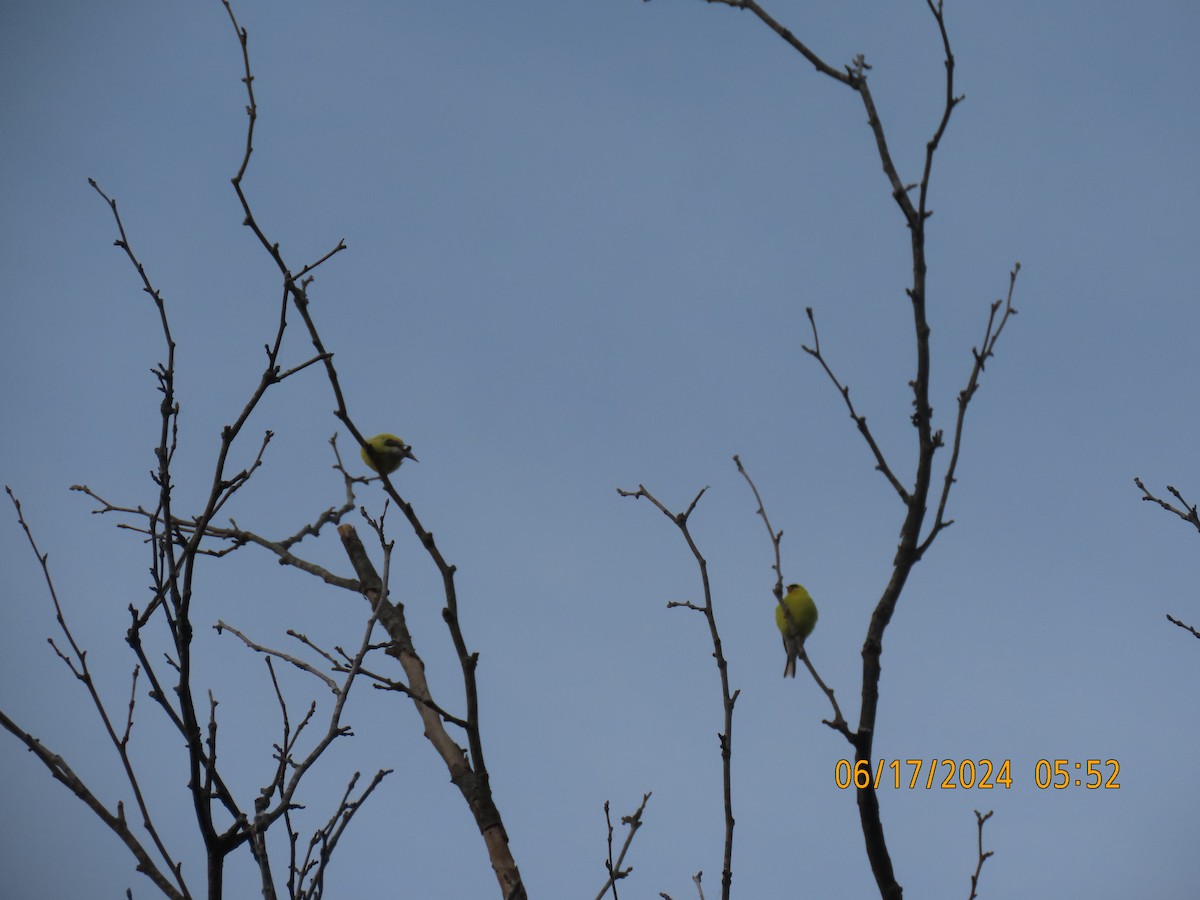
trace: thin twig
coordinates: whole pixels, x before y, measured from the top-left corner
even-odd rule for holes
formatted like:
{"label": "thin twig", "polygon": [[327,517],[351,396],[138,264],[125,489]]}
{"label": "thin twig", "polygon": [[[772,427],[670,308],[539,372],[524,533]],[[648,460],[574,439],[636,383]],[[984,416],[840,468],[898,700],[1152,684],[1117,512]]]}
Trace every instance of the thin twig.
{"label": "thin twig", "polygon": [[984,852],[982,845],[982,837],[984,824],[993,814],[993,810],[984,815],[975,809],[977,821],[978,845],[978,858],[976,870],[971,876],[971,890],[968,900],[976,900],[979,879],[985,861],[993,855],[994,851]]}
{"label": "thin twig", "polygon": [[1143,501],[1152,502],[1183,520],[1193,525],[1196,529],[1200,531],[1200,514],[1198,514],[1196,505],[1188,503],[1177,488],[1171,485],[1167,488],[1170,494],[1178,500],[1182,507],[1181,509],[1153,494],[1147,489],[1140,478],[1135,477],[1134,481],[1136,485],[1143,493]]}
{"label": "thin twig", "polygon": [[1171,623],[1188,631],[1196,637],[1200,639],[1200,631],[1184,622],[1173,617],[1169,613],[1165,616]]}
{"label": "thin twig", "polygon": [[875,468],[884,475],[905,504],[910,503],[910,495],[894,474],[869,428],[865,416],[858,414],[851,400],[849,387],[843,385],[834,373],[822,354],[813,309],[807,306],[806,313],[810,323],[814,344],[813,348],[802,344],[802,349],[818,361],[844,400],[850,416],[870,448],[876,460]]}
{"label": "thin twig", "polygon": [[[776,532],[771,525],[760,493],[755,483],[744,467],[738,455],[733,455],[735,464],[752,491],[758,504],[757,514],[762,518],[766,526],[773,545],[774,561],[773,568],[776,574],[776,583],[774,589],[776,601],[791,626],[791,612],[783,601],[783,582],[781,566],[781,542],[783,530]],[[853,744],[854,738],[836,700],[834,691],[826,685],[817,672],[802,644],[799,656],[804,662],[810,673],[831,704],[834,712],[833,720],[821,720],[827,725],[845,736]]]}
{"label": "thin twig", "polygon": [[[83,685],[117,754],[135,800],[143,826],[165,867],[161,870],[128,826],[121,802],[114,814],[96,797],[62,757],[52,752],[30,733],[0,710],[0,725],[19,739],[41,760],[54,778],[64,784],[98,816],[122,841],[138,861],[138,867],[166,896],[181,899],[192,897],[182,876],[182,864],[173,859],[155,825],[129,754],[129,739],[132,731],[135,694],[131,693],[123,732],[118,734],[92,677],[87,661],[87,652],[76,641],[59,600],[48,563],[48,553],[41,552],[30,527],[24,518],[20,502],[10,487],[5,487],[17,514],[17,519],[35,556],[38,560],[59,627],[71,649],[71,655],[66,654],[51,642],[51,646]],[[134,691],[139,669],[135,667],[133,678]]]}
{"label": "thin twig", "polygon": [[612,851],[613,829],[610,814],[610,806],[608,800],[603,803],[607,827],[607,850],[606,867],[609,877],[595,899],[600,900],[612,889],[613,900],[618,900],[617,881],[624,879],[634,870],[632,866],[622,868],[622,864],[636,834],[642,825],[642,815],[652,793],[647,791],[637,809],[633,814],[621,817],[621,823],[628,827],[627,835],[616,860],[613,860]]}
{"label": "thin twig", "polygon": [[[944,520],[944,514],[951,489],[955,481],[955,475],[962,443],[963,427],[968,406],[979,387],[979,380],[984,370],[987,359],[993,356],[996,344],[1009,318],[1018,312],[1012,305],[1013,292],[1020,265],[1018,261],[1010,272],[1010,283],[1005,301],[997,300],[991,304],[983,340],[977,348],[972,348],[974,361],[967,385],[958,395],[958,408],[951,454],[946,470],[934,522],[928,534],[918,547],[918,556],[924,553],[940,531],[953,524],[953,520]],[[997,322],[996,315],[1003,302],[1004,310]],[[940,431],[935,439],[940,444]]]}
{"label": "thin twig", "polygon": [[725,835],[722,880],[722,899],[729,900],[732,881],[732,857],[734,825],[732,794],[732,779],[733,713],[740,691],[731,691],[728,674],[728,663],[724,655],[720,634],[717,626],[706,560],[699,550],[689,530],[687,521],[708,488],[700,489],[684,513],[673,513],[643,486],[639,484],[637,491],[628,491],[618,488],[617,493],[621,496],[635,499],[646,498],[678,527],[696,562],[700,575],[704,601],[702,606],[690,603],[670,602],[668,608],[682,606],[703,613],[709,628],[711,641],[720,679],[723,711],[723,731],[718,733],[718,738],[722,763],[723,796],[725,819]]}

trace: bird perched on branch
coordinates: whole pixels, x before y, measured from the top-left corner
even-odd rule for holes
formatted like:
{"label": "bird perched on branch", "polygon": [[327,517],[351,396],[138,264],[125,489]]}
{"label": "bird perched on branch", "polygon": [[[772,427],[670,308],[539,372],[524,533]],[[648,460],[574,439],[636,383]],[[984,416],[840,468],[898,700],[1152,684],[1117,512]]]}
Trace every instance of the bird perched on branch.
{"label": "bird perched on branch", "polygon": [[775,616],[777,626],[782,634],[784,647],[787,655],[784,677],[795,677],[797,659],[807,638],[814,630],[818,617],[817,608],[812,598],[804,587],[798,584],[789,584],[782,603],[776,605]]}
{"label": "bird perched on branch", "polygon": [[369,468],[380,473],[389,474],[397,470],[405,458],[419,461],[412,453],[412,448],[396,435],[388,433],[381,433],[369,439],[361,450],[361,457]]}

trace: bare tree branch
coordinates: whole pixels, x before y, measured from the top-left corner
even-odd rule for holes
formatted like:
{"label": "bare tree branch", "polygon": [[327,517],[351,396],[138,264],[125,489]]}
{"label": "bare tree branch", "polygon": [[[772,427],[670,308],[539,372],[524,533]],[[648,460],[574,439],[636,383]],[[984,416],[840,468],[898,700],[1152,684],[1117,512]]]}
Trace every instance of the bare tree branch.
{"label": "bare tree branch", "polygon": [[[391,546],[383,538],[382,526],[377,527],[384,552],[384,576],[380,577],[353,526],[344,523],[338,529],[346,552],[358,575],[363,595],[371,605],[373,612],[392,640],[386,652],[398,661],[407,676],[407,691],[423,724],[425,735],[446,766],[452,781],[460,791],[475,819],[505,897],[521,900],[527,895],[516,864],[509,849],[507,833],[491,793],[488,775],[480,752],[467,754],[445,730],[445,720],[426,680],[423,661],[416,651],[402,603],[391,601],[388,589],[388,574]],[[480,746],[477,708],[469,695],[465,724],[471,747]],[[474,687],[473,673],[478,656],[470,653],[462,663],[472,671],[470,686]],[[458,646],[462,654],[467,653],[459,632]]]}
{"label": "bare tree branch", "polygon": [[1188,503],[1176,487],[1168,485],[1168,492],[1179,501],[1182,508],[1177,507],[1155,495],[1148,490],[1140,478],[1135,477],[1134,482],[1143,494],[1142,500],[1156,504],[1166,511],[1174,514],[1200,531],[1200,516],[1197,512],[1197,506]]}
{"label": "bare tree branch", "polygon": [[802,345],[802,349],[814,357],[820,364],[843,398],[852,419],[868,445],[876,459],[876,469],[883,473],[904,504],[910,503],[909,493],[897,479],[868,427],[866,418],[857,413],[850,398],[849,387],[842,385],[821,353],[819,337],[812,308],[807,306],[806,311],[813,334],[814,346]]}
{"label": "bare tree branch", "polygon": [[45,748],[39,741],[0,710],[0,725],[22,741],[43,763],[54,778],[64,784],[106,824],[130,850],[137,861],[137,870],[147,876],[167,897],[190,899],[191,895],[182,876],[182,866],[167,849],[155,825],[129,754],[129,741],[133,726],[137,672],[135,667],[124,731],[118,735],[94,681],[87,663],[87,652],[76,642],[58,597],[48,565],[48,555],[39,550],[31,529],[23,516],[20,502],[8,485],[5,489],[16,510],[18,521],[39,563],[59,627],[71,649],[70,656],[50,642],[51,646],[85,688],[120,761],[136,803],[144,827],[156,852],[165,866],[165,871],[157,866],[139,840],[128,827],[122,804],[118,803],[117,812],[113,813],[96,797],[62,757]]}
{"label": "bare tree branch", "polygon": [[1012,296],[1020,266],[1018,261],[1010,272],[1010,281],[1007,296],[1003,302],[1004,310],[997,322],[996,315],[1001,305],[1001,300],[994,301],[990,307],[984,338],[978,348],[973,348],[974,364],[966,387],[958,394],[958,411],[950,460],[947,466],[933,526],[918,548],[918,555],[923,554],[940,531],[952,524],[954,520],[945,520],[944,515],[951,488],[955,481],[955,474],[962,443],[963,427],[967,408],[979,385],[979,379],[984,370],[986,360],[993,355],[995,346],[1010,316],[1018,313],[1012,306]]}
{"label": "bare tree branch", "polygon": [[1195,637],[1200,638],[1200,631],[1184,622],[1173,617],[1169,613],[1165,616],[1171,623],[1188,631]]}
{"label": "bare tree branch", "polygon": [[971,890],[968,900],[977,900],[977,889],[982,869],[986,860],[994,855],[994,851],[984,852],[982,845],[983,824],[993,815],[993,811],[983,814],[975,810],[977,821],[978,847],[978,858],[976,870],[971,876]]}
{"label": "bare tree branch", "polygon": [[[1168,485],[1166,490],[1180,503],[1179,508],[1150,492],[1139,477],[1135,477],[1134,482],[1143,494],[1142,500],[1153,503],[1191,525],[1200,531],[1200,516],[1197,512],[1197,505],[1188,503],[1180,491],[1174,486]],[[1200,632],[1191,626],[1167,614],[1166,618],[1172,623],[1190,632],[1200,639]]]}
{"label": "bare tree branch", "polygon": [[617,882],[627,877],[633,870],[632,866],[622,868],[622,864],[636,834],[642,824],[642,815],[652,792],[648,792],[643,795],[641,804],[633,814],[621,817],[621,823],[628,827],[628,833],[616,860],[613,860],[613,828],[611,819],[609,802],[605,800],[604,809],[607,827],[607,840],[608,852],[606,860],[606,867],[609,877],[595,899],[600,900],[611,890],[614,900],[618,900]]}
{"label": "bare tree branch", "polygon": [[[771,538],[775,559],[772,567],[776,573],[776,582],[773,589],[776,601],[791,625],[791,612],[783,601],[784,596],[781,563],[781,544],[783,530],[776,532],[771,525],[758,488],[744,467],[738,455],[734,455],[733,460],[751,489],[758,503],[758,515],[762,518]],[[827,686],[816,670],[808,656],[805,648],[802,643],[798,656],[804,663],[812,676],[829,701],[834,712],[833,720],[822,720],[824,724],[844,735],[853,744],[855,739],[843,715],[833,690]]]}
{"label": "bare tree branch", "polygon": [[673,514],[641,484],[636,491],[630,492],[617,488],[617,494],[635,499],[646,498],[678,527],[696,562],[700,574],[704,603],[700,606],[690,603],[668,602],[668,608],[682,606],[702,613],[707,621],[720,680],[724,716],[723,729],[718,735],[722,764],[722,774],[725,834],[722,879],[722,899],[729,900],[732,881],[732,855],[734,826],[731,764],[733,740],[733,713],[740,691],[731,691],[728,676],[728,663],[723,652],[722,643],[716,621],[706,560],[699,550],[688,528],[688,519],[708,487],[701,489],[684,512]]}

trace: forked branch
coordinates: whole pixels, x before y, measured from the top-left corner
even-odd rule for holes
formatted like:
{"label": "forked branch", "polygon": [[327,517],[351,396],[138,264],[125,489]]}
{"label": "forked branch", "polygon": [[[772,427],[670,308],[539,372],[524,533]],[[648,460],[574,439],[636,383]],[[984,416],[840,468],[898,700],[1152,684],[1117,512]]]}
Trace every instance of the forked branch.
{"label": "forked branch", "polygon": [[729,900],[732,882],[732,858],[734,823],[732,793],[733,712],[740,691],[731,691],[726,660],[716,619],[706,560],[696,544],[688,526],[688,520],[707,488],[701,489],[683,513],[673,513],[641,484],[636,491],[616,490],[620,496],[636,499],[645,498],[677,526],[696,562],[699,571],[704,601],[702,605],[687,601],[670,601],[667,608],[682,607],[702,613],[709,628],[711,641],[720,679],[723,711],[723,731],[718,733],[722,767],[722,775],[725,834],[722,879],[722,899]]}

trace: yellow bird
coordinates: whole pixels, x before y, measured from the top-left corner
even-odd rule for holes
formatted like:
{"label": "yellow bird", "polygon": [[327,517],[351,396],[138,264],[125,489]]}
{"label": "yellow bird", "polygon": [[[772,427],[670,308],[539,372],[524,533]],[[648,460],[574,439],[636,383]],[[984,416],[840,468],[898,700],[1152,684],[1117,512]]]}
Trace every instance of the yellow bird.
{"label": "yellow bird", "polygon": [[412,453],[412,448],[396,435],[388,433],[381,433],[369,439],[361,450],[361,456],[368,467],[377,472],[389,474],[397,470],[405,458],[419,461]]}
{"label": "yellow bird", "polygon": [[783,643],[787,656],[784,677],[795,677],[797,659],[806,639],[813,631],[818,619],[818,611],[813,599],[801,584],[789,584],[782,604],[776,604],[775,615],[777,625],[783,637]]}

